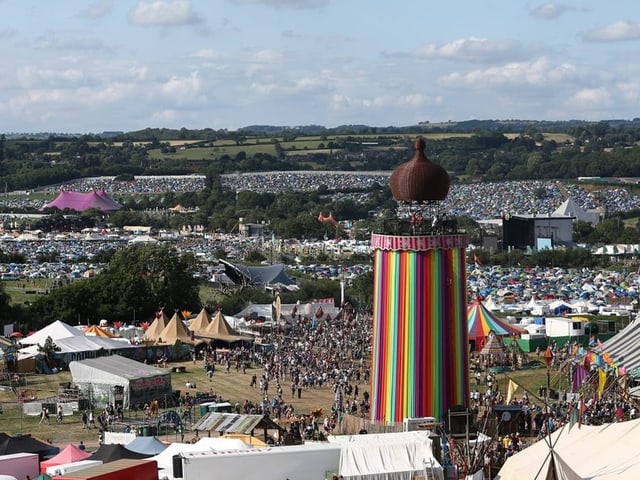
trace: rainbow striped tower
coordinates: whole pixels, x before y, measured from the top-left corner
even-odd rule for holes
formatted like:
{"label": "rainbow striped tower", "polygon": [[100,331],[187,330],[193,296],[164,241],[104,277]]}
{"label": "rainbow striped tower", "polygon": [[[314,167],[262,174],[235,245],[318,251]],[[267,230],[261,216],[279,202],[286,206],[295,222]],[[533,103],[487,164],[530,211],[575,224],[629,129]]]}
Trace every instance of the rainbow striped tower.
{"label": "rainbow striped tower", "polygon": [[468,349],[465,257],[468,236],[456,232],[455,224],[439,212],[439,202],[448,194],[448,176],[442,167],[430,162],[424,155],[424,141],[420,138],[415,144],[416,156],[396,169],[391,178],[391,189],[395,199],[401,202],[398,220],[385,227],[384,234],[373,233],[371,242],[374,258],[373,335],[371,420],[387,423],[396,423],[412,417],[433,417],[443,422],[450,407],[467,404],[469,394],[468,371]]}

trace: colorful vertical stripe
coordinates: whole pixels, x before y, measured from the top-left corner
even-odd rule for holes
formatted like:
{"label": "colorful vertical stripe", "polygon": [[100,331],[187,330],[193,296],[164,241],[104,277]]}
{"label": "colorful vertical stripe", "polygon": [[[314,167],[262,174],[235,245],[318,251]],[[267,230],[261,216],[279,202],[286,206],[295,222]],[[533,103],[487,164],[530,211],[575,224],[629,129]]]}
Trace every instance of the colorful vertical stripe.
{"label": "colorful vertical stripe", "polygon": [[[450,406],[467,405],[469,391],[465,256],[464,252],[465,236],[457,235],[442,244],[443,248],[389,250],[381,248],[374,248],[373,358],[372,365],[372,420],[388,423],[398,423],[409,417],[434,417],[439,420],[444,420]],[[433,246],[439,242],[425,241],[417,244]],[[387,245],[398,245],[396,241],[386,241]]]}

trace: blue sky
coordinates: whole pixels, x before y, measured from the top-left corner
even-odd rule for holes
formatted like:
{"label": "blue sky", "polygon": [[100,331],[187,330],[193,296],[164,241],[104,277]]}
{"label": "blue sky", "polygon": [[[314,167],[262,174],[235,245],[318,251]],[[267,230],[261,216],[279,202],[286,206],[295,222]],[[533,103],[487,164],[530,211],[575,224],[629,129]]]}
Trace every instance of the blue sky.
{"label": "blue sky", "polygon": [[254,124],[294,126],[312,124],[334,127],[339,125],[404,126],[423,122],[457,121],[470,119],[593,120],[640,117],[640,2],[636,0],[577,0],[563,3],[509,0],[401,0],[396,2],[377,0],[0,0],[0,48],[3,64],[0,73],[0,132],[62,132],[77,133],[140,129],[148,127],[233,129]]}

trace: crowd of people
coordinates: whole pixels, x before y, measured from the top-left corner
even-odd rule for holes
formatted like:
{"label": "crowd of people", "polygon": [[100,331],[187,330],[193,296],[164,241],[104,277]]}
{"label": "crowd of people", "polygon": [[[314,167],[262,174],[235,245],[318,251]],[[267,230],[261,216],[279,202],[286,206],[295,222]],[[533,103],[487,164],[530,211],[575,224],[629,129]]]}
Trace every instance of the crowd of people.
{"label": "crowd of people", "polygon": [[[273,419],[290,425],[289,432],[300,438],[314,438],[331,433],[337,424],[339,416],[346,413],[366,416],[370,408],[368,386],[370,378],[369,364],[364,360],[369,357],[371,340],[371,324],[369,316],[359,314],[347,303],[341,314],[335,318],[326,316],[318,321],[302,316],[290,326],[277,328],[263,334],[262,343],[266,346],[277,344],[279,348],[242,348],[217,350],[209,345],[197,357],[203,359],[203,367],[209,374],[209,381],[215,383],[215,375],[226,375],[232,370],[236,373],[245,372],[254,396],[235,403],[233,409],[236,413],[255,414],[267,414]],[[330,412],[297,412],[293,400],[312,395],[323,389],[332,389],[333,400]]]}
{"label": "crowd of people", "polygon": [[[564,394],[541,385],[535,393],[520,389],[518,394],[509,394],[507,385],[501,385],[497,376],[483,360],[481,355],[474,353],[470,365],[475,383],[471,391],[469,404],[473,414],[478,431],[485,431],[487,426],[495,415],[493,408],[507,405],[513,407],[514,425],[518,429],[498,436],[498,428],[494,425],[496,437],[487,443],[483,451],[485,468],[497,471],[506,459],[535,442],[543,439],[560,428],[578,428],[582,425],[598,425],[635,419],[638,415],[636,403],[624,393],[617,382],[610,383],[599,395],[594,391],[586,390],[575,395],[568,393]],[[579,355],[580,350],[576,342],[568,343],[560,348],[554,340],[549,347],[553,354],[553,360],[550,366],[554,376],[569,377],[572,364],[580,360]],[[533,356],[541,358],[539,349]],[[557,382],[567,382],[568,378]]]}
{"label": "crowd of people", "polygon": [[309,192],[316,191],[323,185],[332,191],[361,190],[370,188],[376,184],[383,186],[388,185],[391,171],[368,172],[340,171],[293,171],[277,172],[258,172],[221,175],[221,182],[224,189],[238,192],[245,190],[255,191],[261,193],[277,193],[287,191],[305,191]]}
{"label": "crowd of people", "polygon": [[[640,196],[630,194],[627,188],[607,186],[595,191],[586,189],[578,183],[546,180],[527,180],[519,181],[453,183],[441,207],[453,216],[468,216],[476,220],[499,218],[504,214],[549,214],[556,210],[568,196],[578,205],[585,210],[601,209],[609,214],[613,214],[640,208]],[[245,190],[263,193],[278,193],[286,191],[317,191],[324,187],[333,192],[342,192],[339,198],[362,202],[370,197],[363,191],[376,185],[388,186],[391,171],[364,172],[310,171],[293,171],[289,172],[257,172],[220,175],[223,189],[237,193]],[[115,181],[115,177],[96,177],[80,179],[60,186],[50,187],[45,191],[54,198],[62,188],[71,191],[89,192],[93,190],[104,190],[111,195],[152,194],[167,192],[199,192],[206,188],[206,177],[202,175],[137,176],[131,181]],[[47,201],[26,199],[23,192],[12,192],[5,196],[4,203],[6,208],[41,208]]]}

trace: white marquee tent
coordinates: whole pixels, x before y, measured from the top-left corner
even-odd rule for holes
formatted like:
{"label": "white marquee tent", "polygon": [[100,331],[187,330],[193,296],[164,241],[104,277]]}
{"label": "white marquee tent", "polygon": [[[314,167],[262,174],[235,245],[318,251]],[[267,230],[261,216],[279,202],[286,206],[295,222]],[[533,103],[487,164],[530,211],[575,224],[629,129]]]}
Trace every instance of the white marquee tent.
{"label": "white marquee tent", "polygon": [[69,366],[72,376],[73,383],[83,389],[89,389],[93,398],[97,405],[116,404],[114,387],[122,387],[122,405],[125,410],[137,404],[164,398],[165,395],[172,395],[170,372],[118,355],[107,356],[71,362]]}
{"label": "white marquee tent", "polygon": [[341,448],[339,474],[346,479],[357,480],[410,480],[419,476],[426,478],[433,478],[444,479],[444,473],[441,466],[434,456],[432,450],[432,442],[427,431],[409,431],[392,433],[359,435],[329,436],[329,442],[339,444]]}
{"label": "white marquee tent", "polygon": [[550,442],[553,447],[553,454],[546,440],[539,441],[507,459],[495,479],[502,480],[528,480],[553,478],[572,480],[586,479],[595,480],[637,480],[640,470],[640,457],[637,453],[637,446],[640,441],[640,419],[625,422],[604,424],[599,426],[575,425],[570,429],[568,424],[550,435]]}
{"label": "white marquee tent", "polygon": [[56,344],[59,339],[77,336],[84,336],[83,332],[59,320],[57,320],[49,325],[20,340],[21,345],[35,345],[39,344],[43,345],[48,337],[51,337]]}

